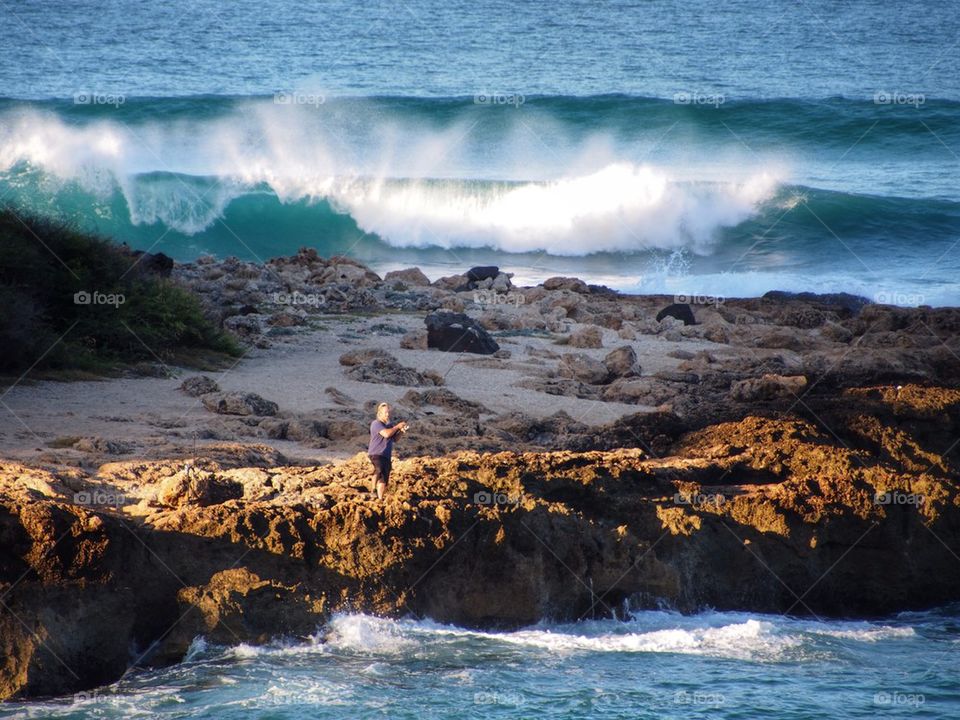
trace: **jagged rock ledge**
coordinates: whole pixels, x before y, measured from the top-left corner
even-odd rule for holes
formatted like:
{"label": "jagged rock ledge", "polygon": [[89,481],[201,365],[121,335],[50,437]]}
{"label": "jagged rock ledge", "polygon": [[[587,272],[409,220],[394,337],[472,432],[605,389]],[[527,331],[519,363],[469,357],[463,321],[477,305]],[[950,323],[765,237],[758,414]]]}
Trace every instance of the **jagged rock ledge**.
{"label": "jagged rock ledge", "polygon": [[[250,446],[209,447],[190,461],[128,461],[103,465],[98,472],[0,465],[0,698],[68,693],[114,681],[131,666],[177,662],[197,634],[219,643],[262,642],[277,636],[311,634],[334,611],[346,609],[396,616],[411,613],[467,626],[508,628],[545,618],[570,619],[615,613],[626,601],[639,608],[664,603],[685,611],[705,606],[756,611],[866,616],[960,600],[960,573],[956,572],[960,525],[956,439],[960,434],[960,391],[933,387],[880,385],[809,400],[808,415],[748,416],[670,436],[661,458],[637,449],[519,453],[463,453],[398,461],[394,496],[382,504],[369,497],[367,460],[361,455],[340,465],[289,467],[275,450]],[[637,428],[637,448],[648,447],[656,427]]]}

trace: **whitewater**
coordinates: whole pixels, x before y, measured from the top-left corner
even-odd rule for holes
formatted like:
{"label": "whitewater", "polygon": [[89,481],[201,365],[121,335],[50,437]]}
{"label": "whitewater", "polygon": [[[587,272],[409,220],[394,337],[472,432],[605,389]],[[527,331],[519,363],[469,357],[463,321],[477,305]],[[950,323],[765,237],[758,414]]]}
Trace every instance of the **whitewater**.
{"label": "whitewater", "polygon": [[117,718],[134,716],[236,718],[249,716],[337,718],[386,716],[399,718],[522,717],[685,717],[702,714],[720,718],[743,717],[743,707],[775,717],[830,717],[871,718],[895,711],[917,717],[948,717],[960,710],[955,659],[959,641],[955,607],[876,620],[841,621],[710,611],[688,616],[668,611],[623,611],[621,620],[595,620],[561,624],[544,623],[512,631],[477,631],[424,620],[396,620],[346,613],[336,615],[311,638],[290,638],[265,646],[214,646],[197,637],[183,664],[160,670],[134,669],[116,684],[57,700],[16,703],[0,710],[0,717]]}
{"label": "whitewater", "polygon": [[[143,250],[162,251],[184,262],[206,253],[261,261],[311,245],[323,254],[350,253],[381,271],[418,264],[433,278],[461,271],[466,264],[496,264],[515,274],[515,283],[534,283],[556,274],[573,274],[623,291],[746,296],[775,289],[855,292],[877,301],[909,305],[960,303],[952,248],[960,239],[960,195],[950,177],[932,171],[941,160],[929,148],[924,126],[910,124],[912,107],[886,108],[868,100],[836,100],[826,105],[788,101],[728,101],[717,107],[693,107],[665,99],[624,96],[528,97],[521,107],[491,107],[471,98],[324,97],[318,105],[293,104],[275,96],[129,99],[117,106],[41,101],[0,100],[0,193],[5,201],[26,212],[58,217]],[[863,138],[841,163],[822,154],[824,145],[841,146],[855,136],[844,115],[871,115],[892,124],[896,150],[880,139]],[[958,133],[959,104],[929,102],[924,110],[938,110],[925,124],[952,141]],[[816,139],[803,131],[814,120],[823,127]]]}

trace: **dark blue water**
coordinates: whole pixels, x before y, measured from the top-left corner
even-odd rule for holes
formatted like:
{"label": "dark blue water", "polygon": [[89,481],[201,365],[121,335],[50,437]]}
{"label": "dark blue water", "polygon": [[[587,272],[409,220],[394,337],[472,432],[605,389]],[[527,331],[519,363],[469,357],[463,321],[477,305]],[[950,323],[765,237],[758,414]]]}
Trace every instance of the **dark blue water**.
{"label": "dark blue water", "polygon": [[593,621],[567,625],[544,625],[509,633],[479,633],[427,622],[391,621],[356,615],[336,616],[323,633],[323,642],[305,640],[264,647],[216,648],[195,641],[187,663],[163,670],[133,672],[117,684],[56,701],[15,704],[0,709],[0,717],[117,718],[144,716],[160,718],[487,718],[491,717],[556,718],[795,718],[956,717],[960,711],[960,673],[956,662],[960,639],[960,620],[954,610],[907,614],[881,621],[822,621],[733,613],[706,613],[686,617],[666,612],[642,612],[625,621]]}

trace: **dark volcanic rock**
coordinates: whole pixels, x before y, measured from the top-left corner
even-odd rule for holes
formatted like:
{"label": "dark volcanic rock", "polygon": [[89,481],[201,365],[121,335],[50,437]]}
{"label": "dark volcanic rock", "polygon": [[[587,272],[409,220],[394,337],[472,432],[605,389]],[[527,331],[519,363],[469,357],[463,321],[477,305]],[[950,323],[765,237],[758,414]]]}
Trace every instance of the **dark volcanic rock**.
{"label": "dark volcanic rock", "polygon": [[499,268],[496,266],[475,266],[466,272],[468,280],[472,282],[478,282],[483,280],[496,278],[499,273]]}
{"label": "dark volcanic rock", "polygon": [[683,303],[674,303],[662,309],[655,317],[658,322],[667,316],[675,318],[682,321],[686,325],[695,325],[696,321],[691,308],[689,304]]}
{"label": "dark volcanic rock", "polygon": [[426,316],[425,321],[428,337],[428,347],[450,352],[465,352],[488,355],[492,354],[499,350],[499,346],[486,330],[470,317],[462,313],[438,312]]}

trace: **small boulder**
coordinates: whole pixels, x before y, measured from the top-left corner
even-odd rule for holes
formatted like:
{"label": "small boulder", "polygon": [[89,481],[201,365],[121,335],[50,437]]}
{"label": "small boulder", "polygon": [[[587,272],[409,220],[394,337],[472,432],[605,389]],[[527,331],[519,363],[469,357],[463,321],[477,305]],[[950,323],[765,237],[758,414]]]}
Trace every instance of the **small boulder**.
{"label": "small boulder", "polygon": [[558,368],[558,374],[562,377],[575,379],[588,384],[602,384],[608,379],[608,369],[603,363],[583,353],[567,353],[561,356]]}
{"label": "small boulder", "polygon": [[379,383],[403,386],[426,386],[442,384],[443,380],[438,375],[422,374],[413,368],[402,365],[397,359],[387,352],[377,349],[372,349],[361,351],[355,351],[342,355],[339,362],[347,367],[346,373],[349,378],[362,382]]}
{"label": "small boulder", "polygon": [[400,282],[410,286],[430,286],[430,279],[417,267],[409,268],[387,272],[383,280],[389,284]]}
{"label": "small boulder", "polygon": [[78,440],[73,444],[74,449],[87,453],[96,454],[119,455],[131,453],[133,449],[132,444],[119,441],[115,441],[107,440],[101,437],[85,437]]}
{"label": "small boulder", "polygon": [[500,273],[498,266],[476,266],[468,270],[466,274],[468,281],[474,282],[478,282],[489,279],[494,280]]}
{"label": "small boulder", "polygon": [[731,387],[731,396],[736,400],[744,402],[782,398],[798,397],[807,385],[807,379],[804,375],[792,376],[787,376],[772,374],[765,374],[760,378],[752,378],[736,382]]}
{"label": "small boulder", "polygon": [[384,350],[377,348],[368,348],[370,349],[355,350],[342,354],[339,358],[339,363],[347,367],[364,364],[379,358],[381,359],[386,358],[392,359],[394,357]]}
{"label": "small boulder", "polygon": [[304,319],[295,314],[290,312],[283,311],[273,315],[268,318],[267,322],[271,327],[286,328],[297,326],[304,323]]}
{"label": "small boulder", "polygon": [[499,350],[499,346],[486,330],[470,317],[462,313],[436,312],[426,316],[427,337],[428,347],[450,352],[466,352],[486,355],[490,355]]}
{"label": "small boulder", "polygon": [[708,341],[720,344],[729,344],[729,334],[723,326],[719,325],[714,325],[706,330],[703,335],[703,338]]}
{"label": "small boulder", "polygon": [[684,325],[695,325],[696,321],[691,308],[689,304],[683,303],[674,303],[664,308],[657,314],[656,319],[659,323],[666,317],[672,317],[682,321]]}
{"label": "small boulder", "polygon": [[637,361],[637,356],[635,351],[632,346],[625,345],[615,349],[606,355],[603,361],[611,377],[621,378],[638,376],[642,373]]}
{"label": "small boulder", "polygon": [[541,284],[547,290],[568,290],[582,294],[589,294],[589,287],[585,282],[577,278],[558,276],[549,278]]}
{"label": "small boulder", "polygon": [[404,349],[420,350],[424,350],[428,349],[428,335],[426,330],[415,330],[405,334],[400,340],[400,347]]}
{"label": "small boulder", "polygon": [[431,284],[434,287],[451,291],[457,291],[463,289],[469,289],[469,280],[465,274],[459,274],[461,275],[446,276],[439,278]]}
{"label": "small boulder", "polygon": [[230,392],[226,393],[210,393],[202,396],[202,403],[208,410],[220,414],[246,416],[252,415],[259,416],[275,416],[279,409],[276,403],[269,401],[254,393]]}
{"label": "small boulder", "polygon": [[180,386],[180,390],[192,397],[198,397],[206,394],[220,391],[218,384],[210,377],[203,375],[189,377],[185,379]]}
{"label": "small boulder", "polygon": [[584,348],[602,348],[602,331],[599,327],[592,325],[588,325],[576,329],[570,334],[568,343],[571,347]]}
{"label": "small boulder", "polygon": [[508,292],[512,288],[511,275],[506,273],[500,272],[494,279],[491,285],[491,289],[497,292],[504,293]]}

